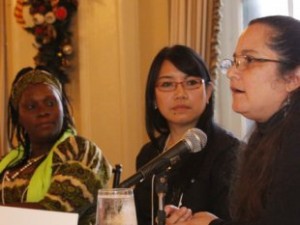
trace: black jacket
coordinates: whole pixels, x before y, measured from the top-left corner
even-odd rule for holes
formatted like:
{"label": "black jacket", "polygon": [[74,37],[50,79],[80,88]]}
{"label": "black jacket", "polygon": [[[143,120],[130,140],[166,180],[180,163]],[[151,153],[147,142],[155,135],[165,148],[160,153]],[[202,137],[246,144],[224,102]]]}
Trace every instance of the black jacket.
{"label": "black jacket", "polygon": [[[279,149],[280,154],[277,156],[273,166],[273,177],[269,188],[267,197],[264,203],[264,210],[258,218],[250,222],[232,221],[219,219],[211,222],[210,225],[288,225],[300,225],[300,218],[299,214],[300,210],[300,104],[296,103],[289,109],[288,122],[284,127],[282,134],[279,138]],[[258,144],[263,137],[267,137],[275,130],[282,126],[283,126],[283,121],[287,119],[286,114],[286,109],[284,108],[274,115],[266,122],[258,125],[256,132],[258,132],[260,136],[255,140]],[[296,100],[299,102],[299,98]]]}
{"label": "black jacket", "polygon": [[[215,124],[214,124],[209,134],[207,134],[208,139],[206,147],[199,152],[191,154],[180,164],[167,173],[168,185],[168,190],[165,199],[165,204],[171,204],[178,205],[181,200],[181,205],[191,208],[193,212],[202,211],[209,211],[222,218],[229,218],[228,201],[228,195],[231,177],[235,168],[236,156],[237,150],[240,144],[238,140],[230,134]],[[137,184],[134,190],[138,221],[139,225],[151,225],[151,185],[151,177],[141,183]],[[137,157],[136,162],[136,168],[138,169],[152,159],[160,154],[164,147],[167,136],[161,136],[158,138],[159,150],[150,142],[144,145]],[[154,191],[154,219],[158,209],[157,203],[158,197]]]}

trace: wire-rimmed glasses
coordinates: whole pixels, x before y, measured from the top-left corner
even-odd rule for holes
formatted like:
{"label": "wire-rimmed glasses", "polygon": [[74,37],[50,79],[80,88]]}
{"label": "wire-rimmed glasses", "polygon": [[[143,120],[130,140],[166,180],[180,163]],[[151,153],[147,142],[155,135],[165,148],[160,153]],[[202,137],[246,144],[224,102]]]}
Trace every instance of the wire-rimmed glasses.
{"label": "wire-rimmed glasses", "polygon": [[204,82],[204,79],[196,78],[189,78],[184,80],[180,82],[173,81],[163,78],[160,81],[159,79],[157,83],[156,84],[157,89],[164,92],[168,92],[176,90],[178,85],[180,84],[186,90],[192,90],[201,87]]}
{"label": "wire-rimmed glasses", "polygon": [[279,60],[262,58],[257,58],[252,56],[246,55],[235,55],[234,57],[233,55],[233,60],[229,59],[225,59],[220,62],[220,69],[223,74],[227,74],[228,70],[233,66],[234,66],[239,70],[243,70],[247,68],[251,63],[258,62],[262,63],[267,62],[272,62],[277,63],[288,64],[287,62]]}

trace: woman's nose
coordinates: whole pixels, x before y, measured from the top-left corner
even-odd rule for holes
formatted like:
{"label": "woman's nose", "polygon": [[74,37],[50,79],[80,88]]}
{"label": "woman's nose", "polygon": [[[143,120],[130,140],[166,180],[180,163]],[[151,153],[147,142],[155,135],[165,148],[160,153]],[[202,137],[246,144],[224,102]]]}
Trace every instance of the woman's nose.
{"label": "woman's nose", "polygon": [[227,78],[231,80],[232,79],[239,79],[240,77],[241,76],[237,73],[239,72],[235,66],[232,66],[232,67],[228,69],[227,74],[226,73]]}
{"label": "woman's nose", "polygon": [[186,97],[187,95],[187,93],[185,89],[183,84],[182,83],[178,83],[175,90],[175,96],[176,98],[181,97]]}
{"label": "woman's nose", "polygon": [[38,109],[37,115],[40,116],[40,117],[49,115],[50,113],[46,106],[40,105],[39,104]]}

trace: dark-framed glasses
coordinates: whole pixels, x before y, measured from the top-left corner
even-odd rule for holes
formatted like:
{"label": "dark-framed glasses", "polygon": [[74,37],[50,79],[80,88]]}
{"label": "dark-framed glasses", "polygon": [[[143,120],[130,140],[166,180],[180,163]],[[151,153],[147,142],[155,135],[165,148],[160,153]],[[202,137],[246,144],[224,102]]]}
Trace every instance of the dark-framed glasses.
{"label": "dark-framed glasses", "polygon": [[202,86],[204,82],[204,79],[190,78],[192,79],[187,79],[180,82],[172,81],[165,79],[158,80],[158,81],[156,84],[156,88],[161,91],[166,92],[168,92],[176,90],[178,85],[180,84],[186,90],[191,90],[196,89]]}
{"label": "dark-framed glasses", "polygon": [[284,64],[288,64],[287,62],[279,60],[262,58],[257,58],[252,56],[246,55],[238,55],[234,56],[233,55],[233,60],[229,59],[225,59],[220,62],[220,69],[223,74],[226,74],[231,67],[235,65],[236,69],[241,70],[247,69],[249,65],[255,62],[263,63],[266,62],[271,62]]}

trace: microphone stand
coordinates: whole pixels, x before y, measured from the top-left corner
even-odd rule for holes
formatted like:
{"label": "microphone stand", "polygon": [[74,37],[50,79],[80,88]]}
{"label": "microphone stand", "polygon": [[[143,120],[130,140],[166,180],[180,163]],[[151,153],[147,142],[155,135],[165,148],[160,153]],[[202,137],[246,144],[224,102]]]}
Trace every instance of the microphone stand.
{"label": "microphone stand", "polygon": [[121,173],[122,171],[122,165],[120,164],[116,164],[114,169],[113,170],[114,175],[113,184],[113,188],[117,188],[119,186]]}
{"label": "microphone stand", "polygon": [[167,177],[165,173],[161,173],[160,175],[157,175],[155,182],[155,186],[156,192],[158,196],[158,208],[157,215],[158,225],[165,225],[166,215],[164,210],[165,198],[166,193],[168,188],[167,179]]}

